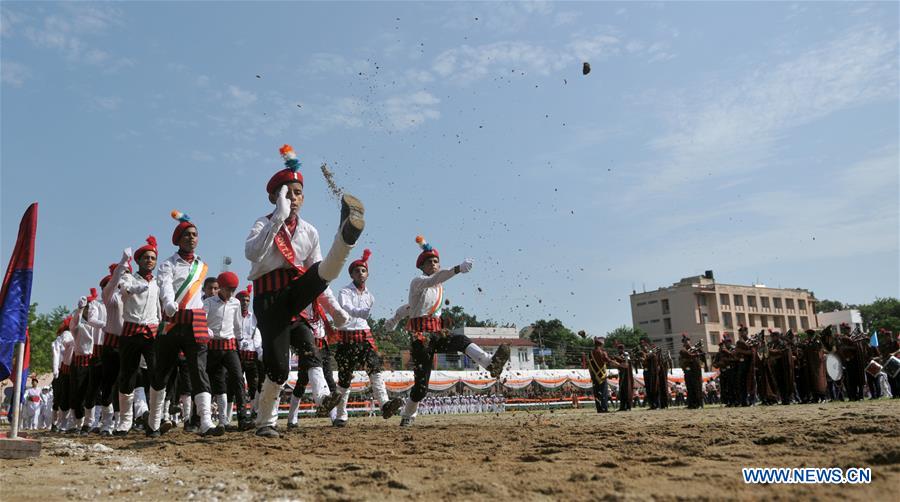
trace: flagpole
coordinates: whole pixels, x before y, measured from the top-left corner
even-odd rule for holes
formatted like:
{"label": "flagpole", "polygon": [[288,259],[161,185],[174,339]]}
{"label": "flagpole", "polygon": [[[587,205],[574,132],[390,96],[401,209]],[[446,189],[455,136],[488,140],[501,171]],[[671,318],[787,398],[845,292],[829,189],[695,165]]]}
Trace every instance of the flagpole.
{"label": "flagpole", "polygon": [[13,402],[13,408],[11,426],[11,431],[8,437],[11,439],[17,439],[19,423],[19,417],[21,401],[21,397],[23,365],[25,342],[17,342],[15,346],[15,366],[14,370],[15,380],[15,384]]}

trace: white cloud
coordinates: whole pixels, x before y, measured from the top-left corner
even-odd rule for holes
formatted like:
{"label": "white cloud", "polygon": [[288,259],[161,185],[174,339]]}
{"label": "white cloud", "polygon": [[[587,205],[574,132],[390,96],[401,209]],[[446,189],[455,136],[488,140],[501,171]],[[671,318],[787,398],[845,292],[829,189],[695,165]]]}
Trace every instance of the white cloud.
{"label": "white cloud", "polygon": [[571,24],[578,20],[581,15],[581,13],[574,11],[565,11],[563,12],[559,12],[555,14],[554,19],[553,26],[557,27]]}
{"label": "white cloud", "polygon": [[440,100],[428,92],[420,91],[410,95],[390,97],[383,104],[385,112],[392,128],[397,130],[401,130],[416,127],[429,120],[435,120],[440,117],[440,113],[436,108]]}
{"label": "white cloud", "polygon": [[651,142],[649,146],[661,156],[654,161],[641,190],[666,191],[705,176],[710,171],[717,175],[730,175],[765,165],[784,131],[820,118],[839,110],[881,99],[897,99],[897,42],[878,28],[854,29],[831,42],[807,51],[795,58],[773,66],[769,63],[761,65],[736,82],[727,82],[695,92],[685,92],[668,100],[677,104],[668,112],[671,129]]}
{"label": "white cloud", "polygon": [[29,68],[22,64],[15,61],[7,60],[3,60],[0,64],[0,81],[14,87],[21,87],[31,75]]}
{"label": "white cloud", "polygon": [[93,98],[93,103],[97,106],[101,108],[106,110],[111,111],[117,110],[120,106],[122,102],[122,98],[114,96],[109,96],[105,97],[99,96]]}
{"label": "white cloud", "polygon": [[211,162],[216,159],[212,154],[202,151],[192,151],[190,155],[191,160],[199,162]]}
{"label": "white cloud", "polygon": [[223,96],[223,97],[227,106],[238,108],[247,107],[257,102],[258,97],[255,93],[240,88],[240,87],[233,85],[228,85]]}
{"label": "white cloud", "polygon": [[[3,23],[10,19],[12,26],[23,24],[22,32],[25,38],[36,46],[60,52],[69,62],[86,64],[105,67],[106,71],[116,71],[124,67],[133,66],[134,62],[130,58],[117,57],[107,51],[94,47],[86,40],[100,36],[112,28],[122,26],[122,12],[109,4],[91,4],[75,2],[61,4],[56,10],[40,19],[26,19],[21,15],[4,11]],[[4,37],[12,33],[12,28],[4,28]]]}

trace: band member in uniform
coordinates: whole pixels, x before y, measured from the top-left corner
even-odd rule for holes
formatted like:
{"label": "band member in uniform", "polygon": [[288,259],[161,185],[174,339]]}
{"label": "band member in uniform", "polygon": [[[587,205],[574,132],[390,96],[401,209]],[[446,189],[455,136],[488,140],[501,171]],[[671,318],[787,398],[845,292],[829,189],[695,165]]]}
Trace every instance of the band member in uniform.
{"label": "band member in uniform", "polygon": [[701,349],[690,344],[690,339],[686,334],[682,334],[682,347],[679,352],[680,362],[682,368],[684,372],[684,379],[687,395],[687,408],[692,409],[703,408],[702,374],[703,364],[701,361],[704,356]]}
{"label": "band member in uniform", "polygon": [[806,330],[807,340],[803,347],[804,366],[806,374],[806,380],[809,386],[808,390],[809,402],[821,402],[827,400],[827,387],[825,361],[825,354],[823,346],[823,339],[830,334],[830,328],[826,327],[819,336],[813,329]]}
{"label": "band member in uniform", "polygon": [[398,398],[389,399],[381,373],[383,364],[367,320],[374,305],[374,297],[367,287],[368,271],[368,260],[371,255],[370,249],[365,249],[361,258],[352,262],[348,270],[353,281],[339,291],[338,302],[349,317],[348,322],[338,330],[330,344],[334,348],[335,358],[338,368],[338,384],[337,391],[342,396],[336,408],[335,426],[343,426],[347,424],[348,414],[346,408],[349,397],[349,391],[354,371],[364,369],[368,373],[372,392],[381,409],[383,419],[388,419],[397,413],[402,405],[402,400]]}
{"label": "band member in uniform", "polygon": [[868,361],[866,357],[866,347],[865,343],[866,337],[853,337],[849,324],[841,323],[837,343],[838,352],[843,360],[845,369],[843,377],[849,400],[855,401],[864,399],[864,390],[866,379],[865,367]]}
{"label": "band member in uniform", "polygon": [[666,376],[661,370],[660,358],[661,356],[659,349],[655,344],[651,344],[650,339],[643,336],[640,340],[641,349],[640,358],[643,371],[645,395],[645,399],[649,404],[649,409],[659,409],[662,405],[662,400],[667,399],[666,381],[660,382],[660,375]]}
{"label": "band member in uniform", "polygon": [[737,394],[737,400],[741,406],[749,406],[755,402],[756,394],[756,377],[755,373],[756,347],[749,339],[748,334],[748,330],[746,326],[740,325],[738,330],[739,338],[736,343],[735,352],[737,360],[737,382],[736,386]]}
{"label": "band member in uniform", "polygon": [[500,345],[492,357],[465,335],[449,334],[449,327],[441,317],[441,308],[443,304],[443,283],[461,273],[468,273],[472,267],[472,261],[468,259],[450,269],[441,270],[438,250],[429,245],[422,236],[417,236],[416,241],[422,250],[417,259],[416,266],[423,273],[411,280],[408,303],[399,309],[390,324],[395,326],[398,319],[408,316],[409,320],[406,327],[411,337],[411,357],[414,364],[414,384],[401,415],[401,426],[407,427],[412,425],[417,414],[418,404],[427,394],[429,381],[435,354],[462,352],[490,373],[492,378],[499,378],[509,358],[510,350],[507,344]]}
{"label": "band member in uniform", "polygon": [[786,405],[791,404],[795,391],[795,379],[794,370],[795,364],[793,355],[793,351],[791,347],[793,340],[792,332],[790,330],[784,336],[779,332],[773,332],[771,343],[769,349],[769,357],[772,362],[772,366],[781,399],[781,404]]}
{"label": "band member in uniform", "polygon": [[[120,403],[118,397],[118,380],[120,368],[119,338],[121,334],[123,323],[123,308],[122,297],[118,287],[118,283],[113,278],[117,264],[109,265],[109,273],[101,282],[101,298],[106,310],[106,324],[104,328],[102,350],[101,355],[102,381],[100,389],[100,405],[107,409],[111,406],[116,413],[120,413]],[[110,420],[104,420],[101,430],[101,435],[111,435],[116,422],[111,415]]]}
{"label": "band member in uniform", "polygon": [[52,430],[67,431],[69,427],[69,413],[70,407],[69,403],[70,385],[70,366],[74,348],[74,338],[68,328],[71,320],[68,316],[60,325],[57,330],[57,337],[52,343],[53,372],[54,378],[51,384],[54,391],[54,413]]}
{"label": "band member in uniform", "polygon": [[[339,227],[327,256],[323,259],[320,251],[318,231],[297,214],[304,201],[304,185],[299,162],[293,149],[285,144],[280,151],[286,167],[273,175],[266,186],[269,202],[275,205],[275,211],[256,220],[245,243],[245,255],[251,263],[249,279],[253,281],[254,297],[253,304],[262,338],[263,356],[266,378],[258,399],[257,436],[276,437],[277,409],[282,386],[288,377],[292,337],[301,344],[300,359],[309,361],[311,367],[322,366],[316,363],[319,357],[312,330],[308,324],[296,322],[297,316],[312,306],[313,317],[324,317],[322,310],[315,302],[330,282],[338,277],[350,252],[364,229],[364,207],[359,200],[348,194],[343,194]],[[330,411],[337,403],[338,395],[322,396],[321,409]]]}
{"label": "band member in uniform", "polygon": [[629,353],[625,349],[625,345],[619,342],[616,346],[617,350],[617,354],[611,358],[610,365],[618,370],[618,386],[617,395],[619,403],[619,407],[618,411],[631,411],[634,391],[634,379],[632,371],[632,365]]}
{"label": "band member in uniform", "polygon": [[731,339],[728,333],[724,332],[718,346],[718,350],[713,359],[713,366],[719,370],[719,385],[721,396],[721,402],[727,407],[735,406],[737,404],[736,395],[734,387],[735,375],[733,348],[731,344]]}
{"label": "band member in uniform", "polygon": [[594,347],[589,356],[589,371],[592,383],[592,391],[597,413],[604,413],[608,412],[609,391],[607,378],[608,366],[611,362],[609,356],[603,347],[605,342],[605,337],[594,337]]}

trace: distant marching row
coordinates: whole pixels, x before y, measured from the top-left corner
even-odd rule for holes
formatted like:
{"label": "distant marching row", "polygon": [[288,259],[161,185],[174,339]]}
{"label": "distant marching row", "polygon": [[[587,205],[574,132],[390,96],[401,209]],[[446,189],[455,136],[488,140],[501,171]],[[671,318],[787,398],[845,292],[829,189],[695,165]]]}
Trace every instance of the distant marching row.
{"label": "distant marching row", "polygon": [[[54,370],[52,423],[54,430],[126,436],[138,422],[148,437],[158,437],[173,426],[169,411],[179,405],[187,430],[206,436],[222,436],[236,408],[239,430],[253,430],[260,437],[278,437],[277,422],[281,391],[289,376],[291,349],[298,357],[299,369],[287,425],[295,428],[300,395],[309,383],[319,416],[331,416],[334,427],[347,425],[349,391],[354,370],[366,370],[384,419],[400,414],[400,426],[411,426],[426,395],[435,353],[462,352],[499,378],[509,358],[509,346],[502,346],[491,356],[464,335],[451,334],[441,317],[444,283],[458,274],[470,272],[474,263],[468,259],[449,269],[441,269],[439,252],[420,236],[415,239],[421,249],[415,264],[421,273],[411,281],[407,304],[397,309],[389,324],[392,330],[405,317],[416,380],[408,399],[389,398],[381,375],[382,361],[367,321],[375,300],[367,285],[370,254],[368,249],[347,268],[352,281],[335,296],[328,285],[339,277],[365,226],[363,203],[351,195],[342,194],[339,227],[327,255],[322,257],[317,229],[298,215],[304,200],[304,184],[296,154],[288,144],[279,149],[285,165],[266,184],[266,194],[275,211],[256,220],[245,242],[245,255],[251,264],[248,286],[241,290],[238,277],[231,271],[207,278],[208,266],[197,253],[199,228],[184,212],[172,211],[176,224],[171,241],[178,251],[157,265],[158,242],[152,235],[137,251],[127,247],[100,282],[101,291],[80,298],[74,312],[59,327],[53,346]],[[332,352],[338,367],[338,383],[334,383],[329,362]]]}

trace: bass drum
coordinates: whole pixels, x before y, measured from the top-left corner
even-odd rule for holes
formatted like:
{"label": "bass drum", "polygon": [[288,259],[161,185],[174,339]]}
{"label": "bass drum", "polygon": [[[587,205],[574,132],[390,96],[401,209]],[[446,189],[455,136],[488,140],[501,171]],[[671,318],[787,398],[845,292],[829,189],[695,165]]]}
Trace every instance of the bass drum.
{"label": "bass drum", "polygon": [[841,380],[843,373],[843,361],[836,353],[828,353],[826,356],[826,370],[828,375],[833,381],[837,381]]}

